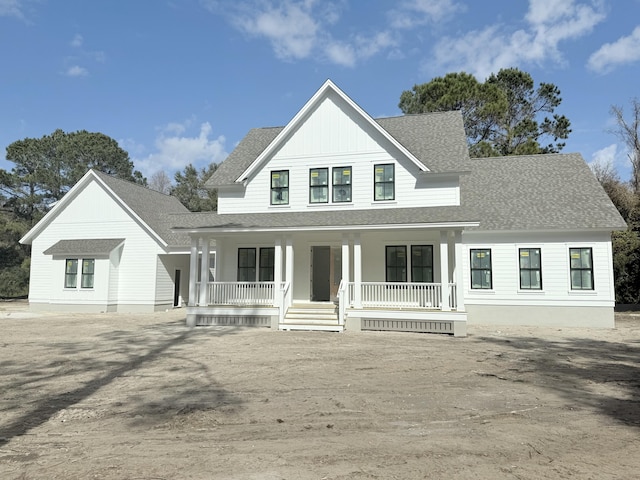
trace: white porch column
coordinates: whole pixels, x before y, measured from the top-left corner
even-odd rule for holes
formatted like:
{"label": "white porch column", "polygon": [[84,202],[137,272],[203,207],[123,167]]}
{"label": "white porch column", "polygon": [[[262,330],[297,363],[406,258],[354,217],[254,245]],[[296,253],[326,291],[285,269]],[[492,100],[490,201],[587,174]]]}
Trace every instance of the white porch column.
{"label": "white porch column", "polygon": [[283,258],[282,253],[282,239],[278,237],[275,241],[274,256],[274,281],[277,290],[280,286],[280,284],[283,280],[283,276],[282,261]]}
{"label": "white porch column", "polygon": [[191,240],[190,259],[189,282],[189,289],[188,306],[195,306],[196,302],[197,290],[196,292],[197,272],[198,248],[198,243],[199,239],[192,237]]}
{"label": "white porch column", "polygon": [[274,250],[274,300],[277,306],[281,306],[281,293],[280,288],[282,281],[282,257],[282,239],[278,237],[275,241]]}
{"label": "white porch column", "polygon": [[290,236],[286,238],[285,255],[285,281],[290,282],[290,288],[293,288],[292,284],[293,280],[294,264],[294,253],[292,239]]}
{"label": "white porch column", "polygon": [[349,238],[347,234],[342,235],[342,260],[341,258],[342,266],[342,279],[345,283],[350,281],[349,276],[350,271]]}
{"label": "white porch column", "polygon": [[206,306],[208,303],[208,295],[209,263],[209,238],[203,238],[202,241],[201,269],[200,287],[199,306]]}
{"label": "white porch column", "polygon": [[442,297],[441,302],[441,311],[450,311],[451,309],[449,294],[449,266],[448,243],[448,231],[440,231],[440,272],[441,294]]}
{"label": "white porch column", "polygon": [[463,273],[463,258],[462,231],[457,231],[455,231],[454,238],[455,243],[454,250],[454,278],[456,285],[456,295],[457,311],[465,311],[464,302]]}
{"label": "white porch column", "polygon": [[354,298],[353,300],[355,308],[362,308],[361,294],[362,270],[362,258],[361,243],[360,234],[356,233],[354,236],[353,246],[354,262]]}

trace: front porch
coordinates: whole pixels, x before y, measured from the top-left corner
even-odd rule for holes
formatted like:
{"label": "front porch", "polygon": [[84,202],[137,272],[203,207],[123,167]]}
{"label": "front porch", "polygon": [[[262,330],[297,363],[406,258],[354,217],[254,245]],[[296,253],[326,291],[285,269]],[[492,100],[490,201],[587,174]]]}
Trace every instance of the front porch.
{"label": "front porch", "polygon": [[461,336],[466,336],[466,313],[457,311],[457,289],[455,283],[449,283],[444,290],[440,283],[357,282],[340,282],[337,298],[334,302],[294,302],[291,297],[291,290],[289,282],[213,282],[205,283],[205,288],[201,288],[201,282],[196,283],[195,306],[187,306],[187,322],[189,326],[212,325],[243,326],[261,326],[279,330],[361,331],[365,330],[402,331],[432,333],[445,333]]}

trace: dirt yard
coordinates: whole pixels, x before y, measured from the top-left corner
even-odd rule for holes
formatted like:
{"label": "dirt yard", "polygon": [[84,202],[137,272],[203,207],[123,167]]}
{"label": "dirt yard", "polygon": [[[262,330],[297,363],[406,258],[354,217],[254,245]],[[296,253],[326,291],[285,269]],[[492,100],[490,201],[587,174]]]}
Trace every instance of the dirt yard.
{"label": "dirt yard", "polygon": [[640,314],[619,315],[616,330],[489,327],[469,327],[468,338],[406,333],[360,333],[274,332],[267,329],[200,327],[189,331],[184,325],[184,311],[177,310],[150,315],[88,314],[30,316],[20,304],[0,304],[0,479],[479,479],[640,479]]}

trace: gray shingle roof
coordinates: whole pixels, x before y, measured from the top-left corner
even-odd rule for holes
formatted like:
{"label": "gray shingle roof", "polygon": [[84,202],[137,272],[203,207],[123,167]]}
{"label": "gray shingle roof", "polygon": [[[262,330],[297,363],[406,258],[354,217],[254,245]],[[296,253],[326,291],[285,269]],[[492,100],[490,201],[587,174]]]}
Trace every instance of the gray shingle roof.
{"label": "gray shingle roof", "polygon": [[220,229],[273,229],[311,227],[393,225],[450,222],[479,222],[479,226],[472,229],[491,231],[504,230],[538,231],[543,230],[626,229],[625,223],[579,154],[553,154],[475,159],[464,162],[471,172],[461,177],[461,205],[444,207],[389,208],[380,209],[297,212],[285,212],[237,214],[200,213],[173,219],[173,227],[188,229],[203,228]]}
{"label": "gray shingle roof", "polygon": [[122,200],[159,236],[171,247],[185,247],[190,245],[189,237],[181,233],[172,232],[168,215],[186,215],[190,214],[189,210],[175,197],[157,192],[134,183],[116,178],[102,172],[94,170],[95,174]]}
{"label": "gray shingle roof", "polygon": [[[377,123],[406,148],[429,169],[436,172],[443,171],[460,170],[462,165],[469,157],[462,116],[459,111],[454,111],[392,117],[377,119]],[[248,133],[208,180],[207,187],[212,188],[232,184],[256,159],[285,127],[253,128]]]}
{"label": "gray shingle roof", "polygon": [[461,184],[462,206],[467,210],[475,207],[480,223],[478,230],[517,230],[626,229],[626,224],[579,153],[483,158],[470,160],[471,174],[463,177]]}
{"label": "gray shingle roof", "polygon": [[42,252],[46,255],[107,255],[126,240],[123,237],[116,239],[81,239],[61,240]]}

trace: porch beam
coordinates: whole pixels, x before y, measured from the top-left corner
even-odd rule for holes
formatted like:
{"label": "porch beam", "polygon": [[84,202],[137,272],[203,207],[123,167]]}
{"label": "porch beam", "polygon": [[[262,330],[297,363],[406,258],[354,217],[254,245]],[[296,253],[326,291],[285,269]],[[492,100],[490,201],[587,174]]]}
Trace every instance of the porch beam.
{"label": "porch beam", "polygon": [[451,308],[448,283],[449,285],[449,266],[448,243],[448,231],[440,231],[440,272],[441,294],[441,311],[450,311]]}

